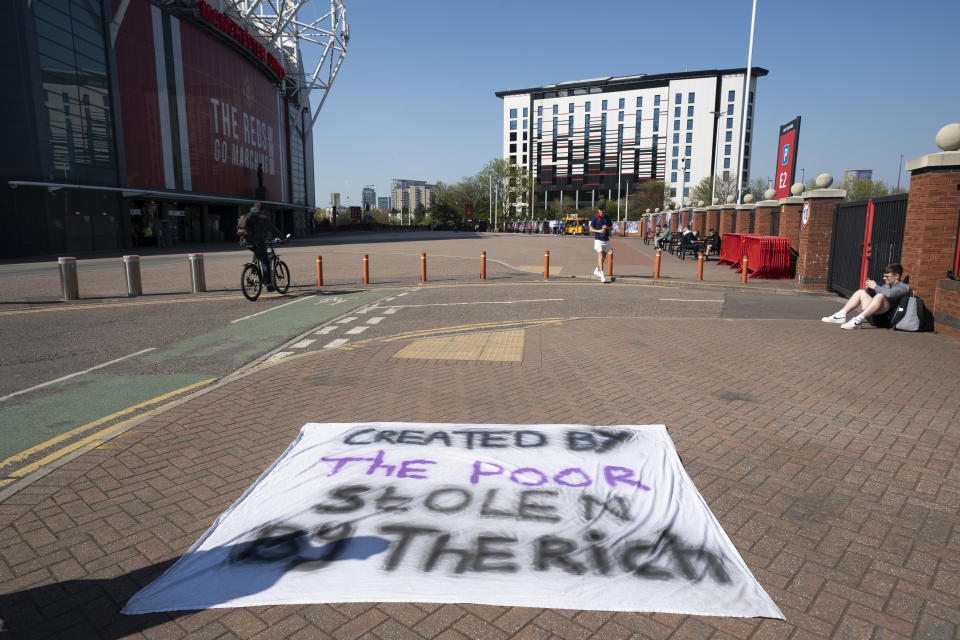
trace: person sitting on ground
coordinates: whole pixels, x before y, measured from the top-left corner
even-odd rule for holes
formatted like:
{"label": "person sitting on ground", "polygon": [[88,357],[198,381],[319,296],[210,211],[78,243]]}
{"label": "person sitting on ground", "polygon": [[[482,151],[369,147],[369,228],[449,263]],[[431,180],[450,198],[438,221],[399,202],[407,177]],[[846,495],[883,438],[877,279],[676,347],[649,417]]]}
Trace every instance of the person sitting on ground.
{"label": "person sitting on ground", "polygon": [[715,254],[719,256],[720,248],[720,237],[712,227],[705,239],[705,244],[704,257],[705,259],[710,255],[711,251]]}
{"label": "person sitting on ground", "polygon": [[[874,326],[886,328],[890,327],[890,320],[901,298],[910,295],[910,287],[902,281],[903,269],[902,265],[895,263],[884,268],[883,279],[885,283],[881,285],[871,279],[865,280],[865,288],[856,290],[839,312],[822,318],[822,322],[841,323],[841,329],[860,329],[863,321],[868,319]],[[846,321],[847,314],[858,306],[862,309],[852,320]]]}

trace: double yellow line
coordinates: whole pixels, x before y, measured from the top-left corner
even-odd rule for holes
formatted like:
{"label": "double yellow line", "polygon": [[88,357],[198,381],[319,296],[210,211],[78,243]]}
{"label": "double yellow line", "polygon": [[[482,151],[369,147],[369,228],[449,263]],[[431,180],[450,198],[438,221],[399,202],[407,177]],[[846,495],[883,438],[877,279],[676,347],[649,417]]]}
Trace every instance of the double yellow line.
{"label": "double yellow line", "polygon": [[[132,423],[175,404],[180,399],[176,399],[117,423],[97,432],[70,443],[29,464],[15,469],[0,480],[0,489],[36,471],[61,459],[77,450],[98,442],[102,443],[117,435]],[[148,406],[176,397],[209,384],[219,378],[209,378],[156,397],[76,428],[6,459],[0,462],[0,469],[18,463],[103,424],[108,423]]]}

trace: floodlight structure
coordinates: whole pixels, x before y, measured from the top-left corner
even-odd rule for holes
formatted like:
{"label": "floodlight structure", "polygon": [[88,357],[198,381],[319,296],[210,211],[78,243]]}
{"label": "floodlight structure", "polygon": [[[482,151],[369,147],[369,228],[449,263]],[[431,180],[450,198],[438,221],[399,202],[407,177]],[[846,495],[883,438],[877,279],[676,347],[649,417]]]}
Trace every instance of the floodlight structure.
{"label": "floodlight structure", "polygon": [[[314,90],[322,90],[322,96],[312,112],[311,128],[316,120],[346,55],[350,34],[343,0],[329,0],[329,10],[318,17],[310,18],[306,15],[316,15],[324,11],[325,0],[225,0],[248,24],[254,25],[268,41],[282,53],[287,69],[297,70],[285,78],[292,94]],[[303,50],[319,56],[312,74],[307,74],[303,67]]]}

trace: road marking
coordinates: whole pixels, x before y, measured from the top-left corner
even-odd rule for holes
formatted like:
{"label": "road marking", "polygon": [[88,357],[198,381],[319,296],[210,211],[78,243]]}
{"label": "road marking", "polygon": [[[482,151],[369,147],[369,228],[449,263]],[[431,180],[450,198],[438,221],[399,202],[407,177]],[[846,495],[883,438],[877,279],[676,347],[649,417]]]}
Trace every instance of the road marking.
{"label": "road marking", "polygon": [[336,321],[337,324],[345,324],[353,321],[357,319],[354,315],[350,317],[344,318]]}
{"label": "road marking", "polygon": [[4,401],[10,398],[35,390],[87,373],[154,350],[156,349],[152,347],[112,360],[90,368],[39,384],[24,390],[18,391],[2,397],[0,397],[0,401]]}
{"label": "road marking", "polygon": [[370,327],[362,326],[360,327],[356,327],[346,331],[346,334],[351,335],[357,335],[362,333]]}
{"label": "road marking", "polygon": [[243,296],[238,295],[234,296],[208,296],[185,298],[179,298],[159,300],[149,300],[107,303],[87,303],[71,304],[63,306],[34,308],[30,309],[17,309],[6,311],[0,311],[0,316],[75,310],[95,310],[122,307],[167,304],[191,302],[206,302],[239,299]]}
{"label": "road marking", "polygon": [[[390,309],[395,309],[421,307],[444,306],[474,305],[483,304],[509,304],[526,303],[556,301],[562,301],[566,299],[529,299],[525,300],[505,301],[478,301],[468,302],[446,303],[436,303],[405,305],[395,305],[387,308]],[[385,309],[384,313],[390,313],[391,311]]]}
{"label": "road marking", "polygon": [[314,331],[314,335],[325,335],[335,331],[338,327],[332,326],[327,326],[315,332]]}
{"label": "road marking", "polygon": [[309,298],[309,295],[292,301],[251,315],[236,319],[231,321],[231,324],[235,323],[267,313],[284,307],[300,302]]}
{"label": "road marking", "polygon": [[371,325],[375,325],[380,323],[381,322],[385,319],[383,316],[379,316],[375,317],[372,317],[367,320],[367,324]]}
{"label": "road marking", "polygon": [[291,351],[282,351],[274,354],[267,359],[266,362],[270,362],[282,359],[295,353]]}
{"label": "road marking", "polygon": [[658,299],[661,301],[669,301],[690,302],[723,302],[723,300],[703,299]]}
{"label": "road marking", "polygon": [[468,324],[445,327],[436,329],[415,330],[392,335],[366,339],[353,343],[358,346],[375,342],[386,342],[415,339],[433,335],[461,332],[477,331],[488,331],[513,327],[529,325],[558,324],[579,319],[576,315],[569,317],[545,318],[537,319]]}
{"label": "road marking", "polygon": [[[211,383],[219,378],[210,378],[181,388],[132,406],[120,411],[76,428],[6,459],[0,462],[0,468],[25,459],[34,454],[57,444],[89,429],[147,406]],[[126,425],[147,415],[155,413],[178,401],[175,400],[162,406],[149,411],[145,414],[131,418],[64,447],[24,467],[15,470],[8,474],[8,479],[0,480],[1,487],[46,465],[97,439],[102,439],[119,430]]]}
{"label": "road marking", "polygon": [[407,296],[406,295],[410,292],[402,292],[404,293],[397,294],[397,297]]}
{"label": "road marking", "polygon": [[325,345],[323,348],[328,349],[332,349],[343,345],[347,343],[349,339],[336,339]]}
{"label": "road marking", "polygon": [[390,315],[397,313],[395,312],[401,307],[388,307],[383,310],[384,315],[385,314]]}
{"label": "road marking", "polygon": [[291,348],[295,348],[300,349],[305,348],[314,342],[315,342],[315,339],[304,339],[292,345],[291,344]]}

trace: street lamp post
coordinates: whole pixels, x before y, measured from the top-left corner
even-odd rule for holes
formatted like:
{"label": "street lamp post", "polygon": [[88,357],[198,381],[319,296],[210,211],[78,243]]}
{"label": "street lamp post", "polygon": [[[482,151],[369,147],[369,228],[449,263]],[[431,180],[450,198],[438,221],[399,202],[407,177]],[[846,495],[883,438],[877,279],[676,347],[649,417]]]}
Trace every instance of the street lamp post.
{"label": "street lamp post", "polygon": [[752,60],[756,14],[757,8],[757,0],[753,0],[753,4],[747,65],[742,100],[740,140],[738,159],[737,192],[737,204],[742,203],[743,171],[745,142],[747,111],[749,107],[749,100],[750,86],[752,67]]}
{"label": "street lamp post", "polygon": [[719,134],[718,120],[723,111],[718,110],[709,112],[714,115],[715,123],[714,148],[713,151],[713,161],[711,169],[712,178],[711,199],[710,204],[712,205],[715,198],[716,182],[716,168],[720,143],[718,142]]}

